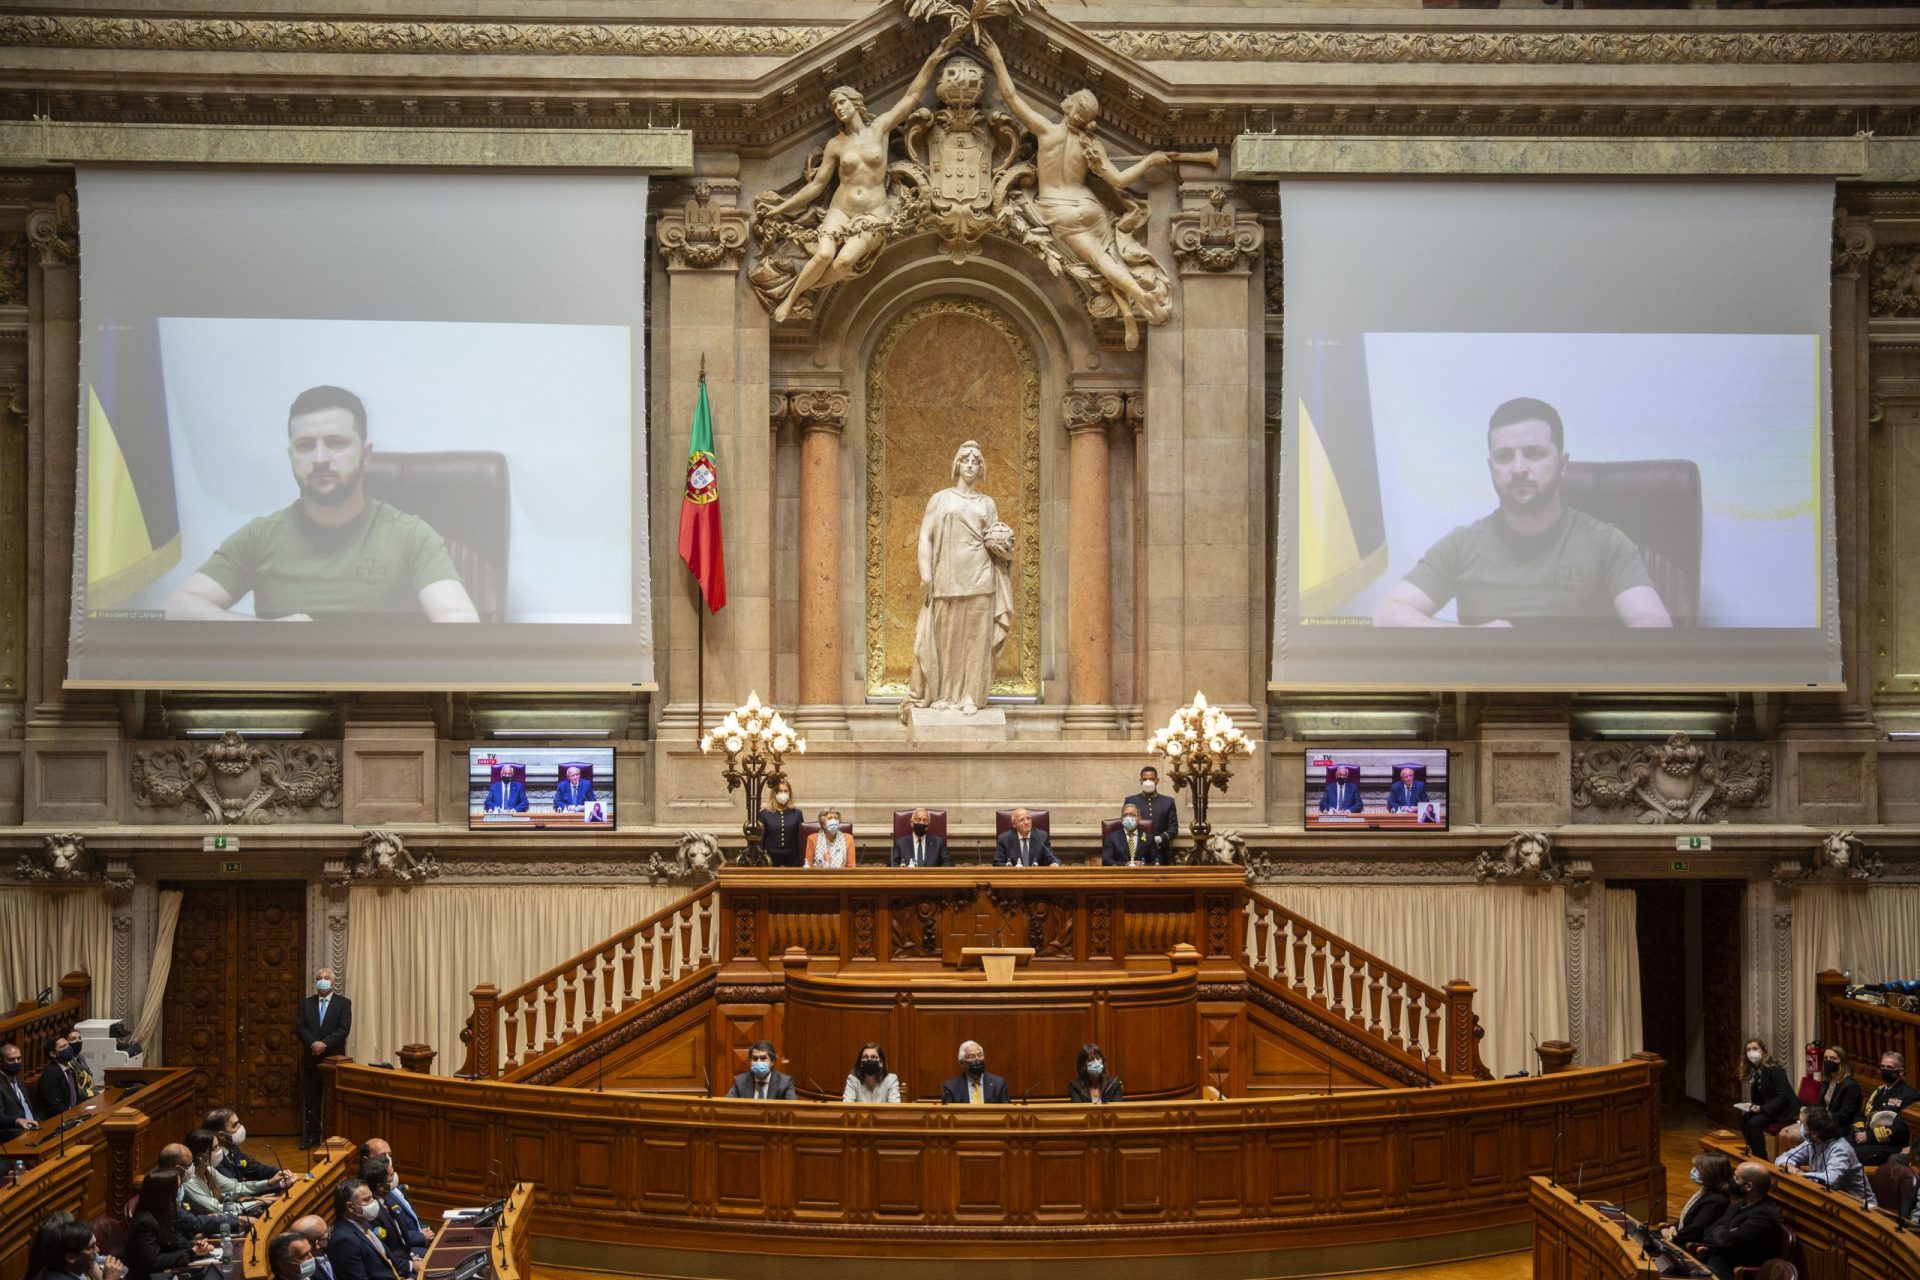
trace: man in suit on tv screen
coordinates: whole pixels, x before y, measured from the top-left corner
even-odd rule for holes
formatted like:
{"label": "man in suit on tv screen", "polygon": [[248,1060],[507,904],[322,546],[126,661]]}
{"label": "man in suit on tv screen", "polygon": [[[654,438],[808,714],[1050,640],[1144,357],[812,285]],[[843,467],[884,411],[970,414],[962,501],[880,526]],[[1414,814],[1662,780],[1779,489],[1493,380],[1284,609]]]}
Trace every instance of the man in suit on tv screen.
{"label": "man in suit on tv screen", "polygon": [[487,812],[527,812],[530,806],[524,784],[518,779],[516,766],[512,764],[501,764],[499,772],[499,777],[489,788],[484,807]]}

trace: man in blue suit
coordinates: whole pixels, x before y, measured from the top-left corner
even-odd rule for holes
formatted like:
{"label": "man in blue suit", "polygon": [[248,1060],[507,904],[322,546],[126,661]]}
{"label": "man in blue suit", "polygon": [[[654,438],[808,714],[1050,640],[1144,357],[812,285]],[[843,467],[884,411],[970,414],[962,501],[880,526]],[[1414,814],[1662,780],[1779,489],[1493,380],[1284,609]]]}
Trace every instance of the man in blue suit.
{"label": "man in blue suit", "polygon": [[1427,792],[1424,782],[1417,779],[1414,767],[1404,766],[1398,770],[1397,778],[1390,789],[1387,805],[1389,812],[1414,811],[1427,800]]}
{"label": "man in blue suit", "polygon": [[1363,811],[1364,806],[1357,783],[1347,766],[1335,767],[1333,780],[1326,785],[1319,804],[1319,810],[1324,813],[1329,812],[1358,813]]}
{"label": "man in blue suit", "polygon": [[397,1274],[386,1248],[376,1233],[382,1210],[368,1185],[360,1178],[347,1178],[337,1185],[333,1197],[336,1222],[329,1236],[327,1255],[336,1280],[394,1280]]}
{"label": "man in blue suit", "polygon": [[557,811],[583,808],[597,799],[591,780],[583,780],[583,771],[579,765],[567,765],[565,775],[556,788],[553,808]]}
{"label": "man in blue suit", "polygon": [[490,786],[485,803],[485,811],[490,812],[526,812],[530,808],[524,784],[518,780],[516,766],[512,764],[501,764],[498,780]]}

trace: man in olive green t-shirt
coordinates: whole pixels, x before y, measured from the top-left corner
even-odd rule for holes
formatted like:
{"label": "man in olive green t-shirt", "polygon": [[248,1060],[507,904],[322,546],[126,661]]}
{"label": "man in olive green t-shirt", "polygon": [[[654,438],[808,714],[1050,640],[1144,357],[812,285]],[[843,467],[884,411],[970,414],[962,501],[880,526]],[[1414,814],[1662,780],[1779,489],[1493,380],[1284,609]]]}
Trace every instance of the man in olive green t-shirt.
{"label": "man in olive green t-shirt", "polygon": [[[1374,626],[1511,626],[1514,619],[1616,619],[1626,627],[1669,628],[1673,623],[1634,543],[1617,528],[1563,504],[1560,490],[1566,465],[1563,426],[1557,410],[1540,400],[1520,397],[1495,410],[1488,431],[1488,466],[1500,504],[1494,513],[1445,535],[1375,606]],[[1433,617],[1451,599],[1458,599],[1458,624]]]}
{"label": "man in olive green t-shirt", "polygon": [[[477,610],[452,564],[443,539],[427,522],[363,494],[363,467],[370,453],[364,405],[356,395],[339,387],[319,386],[300,393],[288,413],[288,452],[300,496],[293,505],[251,521],[228,538],[201,568],[167,598],[166,614],[169,619],[310,621],[316,615],[418,611],[434,622],[477,622]],[[254,615],[231,613],[230,605],[252,592]]]}

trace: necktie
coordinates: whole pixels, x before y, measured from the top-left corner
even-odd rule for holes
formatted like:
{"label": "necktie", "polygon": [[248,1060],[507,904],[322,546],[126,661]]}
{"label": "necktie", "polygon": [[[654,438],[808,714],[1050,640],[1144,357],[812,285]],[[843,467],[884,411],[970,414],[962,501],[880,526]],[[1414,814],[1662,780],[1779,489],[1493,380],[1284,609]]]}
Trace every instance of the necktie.
{"label": "necktie", "polygon": [[983,1101],[983,1090],[982,1081],[969,1080],[969,1092],[970,1102],[977,1104]]}
{"label": "necktie", "polygon": [[22,1119],[32,1118],[33,1114],[16,1076],[11,1082],[20,1110],[20,1115]]}
{"label": "necktie", "polygon": [[78,1101],[75,1082],[71,1069],[63,1065],[62,1074],[66,1084],[67,1100],[67,1108],[73,1107]]}
{"label": "necktie", "polygon": [[914,864],[924,866],[925,861],[924,856],[924,846],[922,841],[916,837],[915,845]]}
{"label": "necktie", "polygon": [[1020,860],[1021,865],[1030,865],[1030,859],[1028,841],[1027,837],[1022,837],[1020,844],[1021,849]]}
{"label": "necktie", "polygon": [[1137,860],[1137,833],[1128,831],[1127,838],[1129,857],[1129,862]]}

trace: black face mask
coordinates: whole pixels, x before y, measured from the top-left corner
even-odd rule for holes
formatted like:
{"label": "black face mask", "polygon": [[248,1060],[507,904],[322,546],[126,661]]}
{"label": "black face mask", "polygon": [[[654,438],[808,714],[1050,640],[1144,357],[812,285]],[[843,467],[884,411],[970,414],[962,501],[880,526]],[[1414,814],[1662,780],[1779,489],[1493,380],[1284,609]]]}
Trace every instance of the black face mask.
{"label": "black face mask", "polygon": [[868,1077],[878,1076],[882,1069],[882,1064],[875,1060],[869,1060],[863,1059],[859,1064],[859,1074]]}
{"label": "black face mask", "polygon": [[17,1061],[11,1061],[9,1062],[0,1063],[0,1071],[10,1076],[15,1076],[19,1075],[22,1069],[22,1064]]}
{"label": "black face mask", "polygon": [[1833,1060],[1824,1060],[1824,1073],[1828,1075],[1835,1075],[1840,1069],[1840,1064]]}
{"label": "black face mask", "polygon": [[928,824],[924,823],[914,823],[911,828],[913,833],[917,836],[926,836],[928,829]]}
{"label": "black face mask", "polygon": [[1882,1067],[1880,1071],[1880,1076],[1885,1083],[1892,1084],[1899,1082],[1903,1077],[1902,1069]]}
{"label": "black face mask", "polygon": [[984,1059],[978,1060],[969,1060],[965,1065],[967,1072],[972,1075],[978,1076],[984,1073]]}

